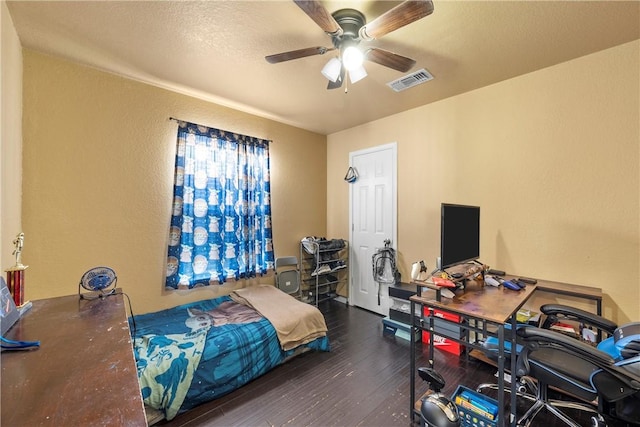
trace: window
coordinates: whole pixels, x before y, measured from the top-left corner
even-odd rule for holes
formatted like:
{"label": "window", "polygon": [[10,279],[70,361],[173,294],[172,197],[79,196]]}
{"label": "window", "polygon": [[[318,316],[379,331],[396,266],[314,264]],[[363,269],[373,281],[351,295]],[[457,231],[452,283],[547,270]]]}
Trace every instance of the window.
{"label": "window", "polygon": [[266,273],[273,268],[274,257],[272,239],[270,198],[269,141],[223,131],[185,122],[179,122],[176,155],[173,206],[169,235],[166,281],[166,287],[172,289],[186,289],[213,284],[221,284],[228,280],[246,278]]}

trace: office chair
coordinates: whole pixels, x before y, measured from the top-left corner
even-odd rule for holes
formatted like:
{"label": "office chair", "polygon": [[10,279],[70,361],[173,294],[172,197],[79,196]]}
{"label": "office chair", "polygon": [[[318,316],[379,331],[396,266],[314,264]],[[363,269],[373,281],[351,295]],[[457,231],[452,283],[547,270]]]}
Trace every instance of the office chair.
{"label": "office chair", "polygon": [[[540,411],[546,409],[570,426],[581,426],[559,409],[555,403],[548,398],[548,389],[553,388],[584,401],[575,403],[575,407],[594,412],[592,426],[625,426],[640,425],[640,322],[617,327],[614,323],[596,315],[571,307],[554,304],[542,306],[540,310],[548,316],[542,328],[532,327],[518,328],[516,332],[522,348],[517,357],[516,377],[528,376],[534,378],[537,384],[536,402],[518,421],[519,425],[529,426]],[[610,335],[596,347],[573,337],[546,328],[560,319],[569,319],[577,321],[584,326],[596,328],[603,334]]]}

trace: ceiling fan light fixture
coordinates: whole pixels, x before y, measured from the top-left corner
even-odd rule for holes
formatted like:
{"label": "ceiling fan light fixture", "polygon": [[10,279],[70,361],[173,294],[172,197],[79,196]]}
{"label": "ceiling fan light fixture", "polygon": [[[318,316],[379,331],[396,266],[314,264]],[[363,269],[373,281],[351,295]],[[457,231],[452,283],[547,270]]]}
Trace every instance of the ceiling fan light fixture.
{"label": "ceiling fan light fixture", "polygon": [[336,82],[340,74],[341,67],[342,65],[339,59],[334,57],[330,59],[320,72],[324,75],[329,81]]}
{"label": "ceiling fan light fixture", "polygon": [[349,75],[350,81],[353,84],[361,80],[367,76],[367,72],[362,65],[361,66],[349,71]]}
{"label": "ceiling fan light fixture", "polygon": [[362,51],[355,46],[349,46],[344,49],[342,56],[342,62],[347,70],[351,72],[352,71],[361,67],[364,61],[364,55]]}

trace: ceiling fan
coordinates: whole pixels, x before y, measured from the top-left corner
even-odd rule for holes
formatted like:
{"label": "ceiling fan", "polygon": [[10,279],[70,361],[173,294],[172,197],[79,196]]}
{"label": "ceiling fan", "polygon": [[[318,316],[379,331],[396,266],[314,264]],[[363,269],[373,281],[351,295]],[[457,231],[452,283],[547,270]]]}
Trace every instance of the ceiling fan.
{"label": "ceiling fan", "polygon": [[434,8],[432,0],[406,0],[367,24],[364,14],[354,9],[343,9],[330,13],[325,8],[318,0],[293,0],[297,5],[324,31],[331,37],[333,47],[327,47],[317,46],[270,55],[265,57],[268,62],[273,64],[315,55],[322,55],[331,51],[339,51],[339,57],[332,57],[322,70],[322,74],[329,80],[328,89],[333,89],[341,87],[347,73],[352,84],[367,76],[362,63],[366,60],[403,72],[409,71],[415,64],[415,60],[375,47],[370,47],[363,51],[359,46],[361,41],[372,41],[400,28],[431,14]]}

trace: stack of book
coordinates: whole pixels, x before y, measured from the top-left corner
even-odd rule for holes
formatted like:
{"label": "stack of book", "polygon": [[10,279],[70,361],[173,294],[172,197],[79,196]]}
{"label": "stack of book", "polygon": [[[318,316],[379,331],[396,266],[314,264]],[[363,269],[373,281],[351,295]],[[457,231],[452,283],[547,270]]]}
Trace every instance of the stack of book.
{"label": "stack of book", "polygon": [[498,425],[498,417],[499,411],[497,402],[493,399],[460,385],[452,397],[457,407],[461,422],[461,426],[465,427],[470,426],[481,426],[492,427]]}

